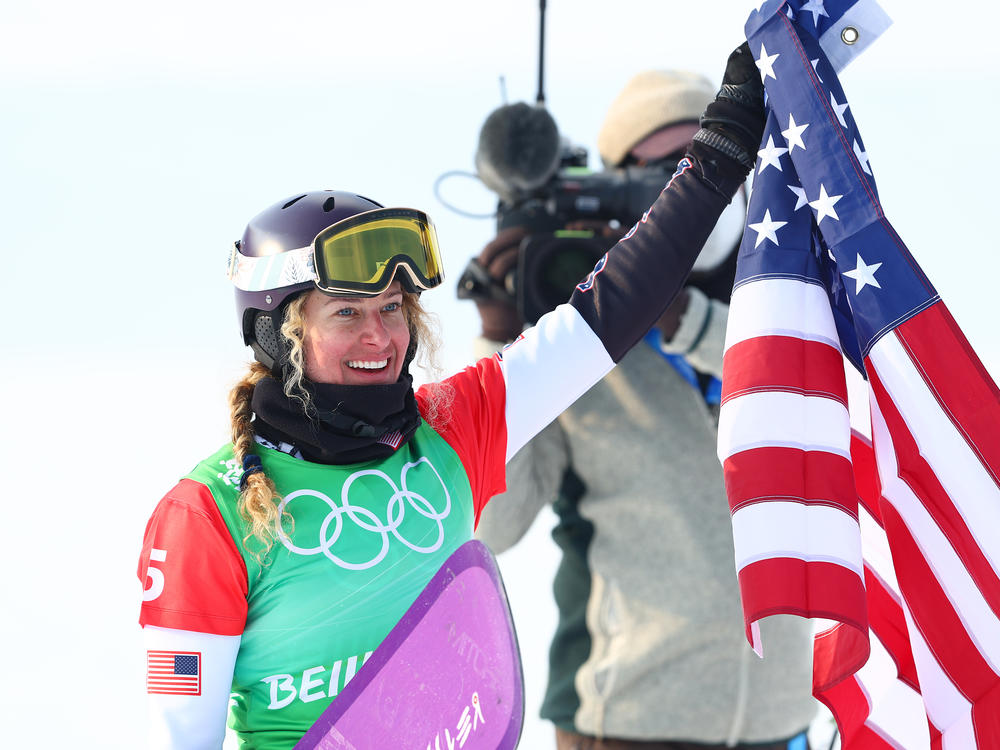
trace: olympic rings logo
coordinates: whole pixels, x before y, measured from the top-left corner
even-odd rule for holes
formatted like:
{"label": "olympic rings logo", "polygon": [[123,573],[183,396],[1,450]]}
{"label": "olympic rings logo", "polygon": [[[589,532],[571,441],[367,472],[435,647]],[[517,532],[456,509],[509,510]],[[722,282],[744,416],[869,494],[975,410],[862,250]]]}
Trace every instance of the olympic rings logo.
{"label": "olympic rings logo", "polygon": [[[428,458],[423,457],[415,462],[408,462],[402,468],[399,486],[381,470],[371,469],[355,472],[345,482],[342,488],[340,505],[320,491],[309,489],[298,490],[288,494],[279,505],[279,513],[284,512],[287,505],[297,498],[312,497],[325,502],[330,510],[319,528],[319,545],[312,547],[301,547],[293,543],[283,529],[278,530],[279,538],[286,548],[293,553],[307,556],[322,554],[339,567],[350,570],[366,570],[376,565],[384,559],[390,548],[390,535],[413,551],[430,555],[442,546],[445,534],[442,520],[449,515],[451,508],[450,494],[440,475]],[[359,529],[381,535],[381,550],[371,559],[362,563],[350,562],[333,553],[333,549],[345,528],[345,517]],[[378,477],[385,481],[391,491],[387,505],[385,522],[369,509],[351,504],[349,497],[350,490],[355,481],[366,476]],[[440,511],[423,495],[407,487],[407,475],[409,470],[424,463],[431,468],[442,488],[445,507]],[[421,545],[410,542],[399,532],[408,508],[437,525],[437,538],[431,545]]]}

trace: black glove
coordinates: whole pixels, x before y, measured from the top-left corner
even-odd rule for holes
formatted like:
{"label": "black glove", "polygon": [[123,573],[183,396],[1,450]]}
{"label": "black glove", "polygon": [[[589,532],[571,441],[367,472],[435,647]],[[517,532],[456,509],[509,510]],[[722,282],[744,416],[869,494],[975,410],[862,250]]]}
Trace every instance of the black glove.
{"label": "black glove", "polygon": [[748,43],[744,42],[728,58],[722,85],[714,101],[708,105],[700,121],[701,128],[694,136],[691,152],[698,159],[714,162],[721,172],[745,176],[753,169],[765,126],[764,89],[758,69],[750,51]]}
{"label": "black glove", "polygon": [[513,278],[517,268],[520,242],[529,234],[523,227],[511,227],[503,230],[483,248],[475,262],[486,275],[494,293],[473,295],[482,323],[482,334],[485,338],[499,342],[508,342],[520,335],[524,327],[524,322],[518,312],[513,289]]}

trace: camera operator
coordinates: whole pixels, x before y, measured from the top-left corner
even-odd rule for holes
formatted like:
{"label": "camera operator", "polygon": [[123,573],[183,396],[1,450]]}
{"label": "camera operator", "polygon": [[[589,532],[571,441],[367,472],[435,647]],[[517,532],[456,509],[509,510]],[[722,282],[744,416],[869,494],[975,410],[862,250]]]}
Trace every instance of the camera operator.
{"label": "camera operator", "polygon": [[[551,502],[559,521],[552,533],[563,554],[553,586],[560,619],[550,647],[549,679],[540,715],[554,723],[559,750],[693,749],[718,747],[807,748],[805,732],[817,708],[811,694],[811,627],[807,619],[771,618],[762,624],[771,647],[766,660],[759,660],[746,644],[733,559],[731,525],[716,447],[718,389],[728,308],[746,207],[742,189],[706,243],[685,288],[649,335],[622,359],[619,365],[528,444],[507,464],[507,495],[485,508],[476,534],[499,554],[522,538],[544,504]],[[625,231],[605,217],[565,216],[567,232],[542,232],[536,221],[516,226],[508,219],[517,213],[509,204],[498,233],[466,270],[464,296],[474,298],[483,324],[476,356],[501,349],[544,311],[544,288],[579,278],[574,266],[589,263]],[[698,127],[698,118],[716,91],[702,76],[680,71],[648,71],[634,77],[611,104],[597,141],[609,182],[628,171],[666,183]],[[569,290],[552,288],[552,299],[565,299]],[[628,227],[635,217],[621,216],[621,227]]]}

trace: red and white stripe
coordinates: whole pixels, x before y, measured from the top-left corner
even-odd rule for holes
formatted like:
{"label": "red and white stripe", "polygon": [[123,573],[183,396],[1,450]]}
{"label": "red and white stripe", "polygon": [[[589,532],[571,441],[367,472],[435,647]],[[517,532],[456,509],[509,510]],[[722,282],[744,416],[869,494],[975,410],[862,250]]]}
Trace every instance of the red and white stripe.
{"label": "red and white stripe", "polygon": [[[740,580],[748,632],[755,651],[762,652],[755,624],[760,618],[781,611],[807,616],[844,620],[863,630],[866,620],[857,503],[850,460],[850,422],[842,352],[825,291],[817,285],[789,279],[764,279],[739,286],[732,297],[725,353],[718,450],[723,464],[733,521],[737,571]],[[817,600],[815,590],[829,591],[831,595]]]}
{"label": "red and white stripe", "polygon": [[1000,394],[944,306],[940,302],[897,327],[875,344],[866,362],[871,387],[872,431],[882,493],[882,514],[899,581],[917,672],[933,738],[944,748],[1000,748],[1000,485]]}
{"label": "red and white stripe", "polygon": [[736,559],[749,638],[760,653],[755,621],[770,614],[789,613],[837,621],[833,628],[816,635],[813,688],[838,719],[844,748],[1000,748],[1000,401],[999,392],[942,303],[936,303],[879,339],[867,357],[873,448],[851,431],[842,355],[825,291],[817,285],[784,278],[748,282],[734,292],[726,347],[719,443],[733,520]]}

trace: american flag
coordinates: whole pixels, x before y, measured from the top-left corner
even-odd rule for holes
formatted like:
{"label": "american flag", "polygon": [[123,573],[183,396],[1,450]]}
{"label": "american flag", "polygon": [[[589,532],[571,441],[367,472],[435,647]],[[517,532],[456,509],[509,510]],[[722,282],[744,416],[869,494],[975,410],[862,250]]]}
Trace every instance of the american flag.
{"label": "american flag", "polygon": [[[838,723],[843,748],[1000,748],[1000,393],[927,278],[883,214],[865,147],[836,73],[889,24],[875,3],[828,0],[768,0],[750,15],[745,32],[767,90],[768,122],[759,153],[731,307],[724,363],[719,448],[732,515],[737,567],[749,640],[761,652],[757,620],[782,612],[833,621],[832,627],[817,634],[814,649],[814,694],[828,705]],[[872,437],[852,430],[845,362],[863,376]]]}
{"label": "american flag", "polygon": [[148,650],[147,655],[147,693],[155,694],[201,695],[201,652]]}
{"label": "american flag", "polygon": [[397,430],[380,437],[377,442],[387,445],[397,450],[403,439],[403,434],[398,430]]}

